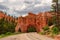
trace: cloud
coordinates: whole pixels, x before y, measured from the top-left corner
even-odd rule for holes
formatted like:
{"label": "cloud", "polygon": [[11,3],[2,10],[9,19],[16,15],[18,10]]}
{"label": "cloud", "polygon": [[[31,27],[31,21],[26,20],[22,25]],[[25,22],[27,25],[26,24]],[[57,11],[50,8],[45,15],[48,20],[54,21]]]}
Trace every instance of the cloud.
{"label": "cloud", "polygon": [[10,2],[16,2],[18,0],[7,0]]}
{"label": "cloud", "polygon": [[59,5],[60,4],[60,0],[58,0]]}
{"label": "cloud", "polygon": [[[48,11],[52,8],[51,7],[52,0],[1,0],[0,5],[1,3],[0,8],[1,9],[6,10],[7,14],[14,15],[12,16],[17,16],[18,15],[19,16],[24,15],[31,11],[35,13],[40,12]],[[8,10],[7,11],[7,9],[8,9]]]}
{"label": "cloud", "polygon": [[4,0],[0,0],[0,2],[4,2]]}
{"label": "cloud", "polygon": [[2,5],[0,5],[0,9],[1,9],[5,10],[6,8],[6,6]]}
{"label": "cloud", "polygon": [[0,11],[2,11],[6,12],[9,8],[4,5],[0,5]]}

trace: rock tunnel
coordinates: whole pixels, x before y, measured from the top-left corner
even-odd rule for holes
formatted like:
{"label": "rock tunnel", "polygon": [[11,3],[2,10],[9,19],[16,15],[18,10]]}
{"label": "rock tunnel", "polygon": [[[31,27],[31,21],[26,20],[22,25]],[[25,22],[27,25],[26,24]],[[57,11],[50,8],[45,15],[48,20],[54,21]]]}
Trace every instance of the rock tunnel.
{"label": "rock tunnel", "polygon": [[20,16],[22,17],[18,17],[18,19],[17,24],[15,28],[15,32],[18,32],[19,29],[21,29],[21,32],[28,32],[30,30],[28,29],[32,27],[33,29],[34,27],[34,31],[39,32],[41,31],[44,26],[48,25],[47,20],[47,19],[51,19],[52,16],[50,12],[40,13],[37,14],[37,15],[33,13],[29,12],[27,16],[24,17]]}

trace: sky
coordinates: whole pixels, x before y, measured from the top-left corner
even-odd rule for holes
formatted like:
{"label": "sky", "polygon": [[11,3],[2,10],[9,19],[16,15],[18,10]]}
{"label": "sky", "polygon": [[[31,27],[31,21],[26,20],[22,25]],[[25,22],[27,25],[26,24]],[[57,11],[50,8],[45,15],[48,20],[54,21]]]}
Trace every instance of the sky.
{"label": "sky", "polygon": [[41,12],[50,11],[52,3],[52,0],[0,0],[0,10],[6,12],[8,16],[9,15],[19,17],[20,16],[24,16],[28,14],[28,12],[32,12],[36,14],[39,12]]}
{"label": "sky", "polygon": [[60,4],[60,0],[58,0],[59,5]]}

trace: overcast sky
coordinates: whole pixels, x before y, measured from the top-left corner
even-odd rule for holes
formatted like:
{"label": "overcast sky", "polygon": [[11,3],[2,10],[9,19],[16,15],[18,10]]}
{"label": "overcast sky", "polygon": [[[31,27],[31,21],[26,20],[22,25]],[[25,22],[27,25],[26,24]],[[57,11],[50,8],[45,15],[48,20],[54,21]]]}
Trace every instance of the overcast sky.
{"label": "overcast sky", "polygon": [[59,5],[60,4],[60,0],[58,0]]}
{"label": "overcast sky", "polygon": [[52,0],[0,0],[0,10],[1,10],[12,16],[16,16],[17,17],[23,15],[23,16],[27,15],[28,12],[31,12],[36,13],[41,12],[50,11],[52,2]]}

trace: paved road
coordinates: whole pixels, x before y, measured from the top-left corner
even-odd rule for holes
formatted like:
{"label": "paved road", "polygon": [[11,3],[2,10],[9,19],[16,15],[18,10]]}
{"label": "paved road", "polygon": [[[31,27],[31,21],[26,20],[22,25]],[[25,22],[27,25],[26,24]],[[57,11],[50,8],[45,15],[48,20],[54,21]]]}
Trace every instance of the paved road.
{"label": "paved road", "polygon": [[42,35],[40,35],[36,33],[24,33],[22,34],[18,34],[13,36],[9,36],[4,38],[1,38],[0,40],[54,40],[51,38],[49,38]]}

